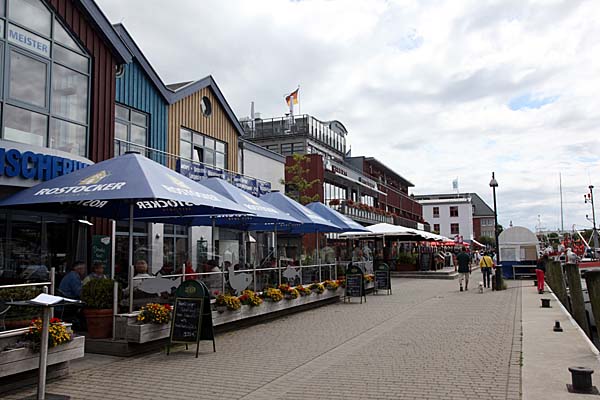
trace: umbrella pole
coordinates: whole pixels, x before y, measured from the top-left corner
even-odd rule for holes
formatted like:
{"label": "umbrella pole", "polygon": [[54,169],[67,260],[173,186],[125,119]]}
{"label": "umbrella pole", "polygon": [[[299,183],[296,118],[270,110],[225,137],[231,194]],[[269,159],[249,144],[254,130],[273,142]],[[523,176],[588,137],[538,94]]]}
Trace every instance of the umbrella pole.
{"label": "umbrella pole", "polygon": [[111,220],[111,266],[110,275],[111,279],[115,280],[115,256],[116,242],[115,244],[116,238],[116,222],[115,220]]}
{"label": "umbrella pole", "polygon": [[277,226],[275,226],[274,237],[274,255],[276,260],[276,264],[278,272],[278,284],[279,286],[282,282],[281,272],[279,259],[278,255],[277,234]]}
{"label": "umbrella pole", "polygon": [[320,249],[319,236],[319,232],[316,232],[316,254],[317,264],[319,268],[319,282],[322,282],[322,275],[320,257]]}
{"label": "umbrella pole", "polygon": [[129,280],[129,313],[133,312],[133,275],[134,271],[133,264],[133,219],[134,207],[133,202],[131,202],[129,212],[129,239],[128,237],[129,243],[128,250]]}

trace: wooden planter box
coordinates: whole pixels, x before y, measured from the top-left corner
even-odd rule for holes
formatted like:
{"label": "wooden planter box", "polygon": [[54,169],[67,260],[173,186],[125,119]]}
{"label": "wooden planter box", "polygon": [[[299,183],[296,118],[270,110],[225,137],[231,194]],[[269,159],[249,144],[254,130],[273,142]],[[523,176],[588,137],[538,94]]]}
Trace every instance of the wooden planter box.
{"label": "wooden planter box", "polygon": [[[288,300],[284,299],[278,302],[266,300],[259,306],[242,305],[241,309],[233,311],[227,310],[221,313],[212,310],[213,325],[216,326],[263,315],[324,300],[343,295],[344,289],[341,287],[334,291],[326,289],[324,293],[320,294],[313,293],[308,296],[301,296],[296,299]],[[116,316],[115,329],[115,339],[122,340],[126,340],[132,343],[144,343],[170,337],[170,324],[159,325],[155,324],[138,324],[136,320],[138,312],[128,314],[120,314]]]}
{"label": "wooden planter box", "polygon": [[170,335],[170,324],[155,324],[151,323],[141,324],[137,322],[138,311],[133,313],[116,315],[115,339],[124,340],[135,343],[145,343],[161,339],[168,338]]}
{"label": "wooden planter box", "polygon": [[[39,366],[39,353],[35,352],[28,348],[22,348],[18,349],[10,350],[0,352],[0,378],[3,377],[16,374],[23,372],[37,369]],[[82,336],[76,336],[69,342],[49,349],[48,354],[48,365],[52,365],[83,357],[84,355],[85,338]]]}

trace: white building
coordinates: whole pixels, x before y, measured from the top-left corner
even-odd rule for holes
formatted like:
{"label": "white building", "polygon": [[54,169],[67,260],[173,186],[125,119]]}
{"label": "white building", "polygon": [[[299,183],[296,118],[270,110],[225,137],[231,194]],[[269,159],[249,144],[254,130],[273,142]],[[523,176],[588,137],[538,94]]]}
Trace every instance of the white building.
{"label": "white building", "polygon": [[474,239],[473,228],[473,205],[470,197],[463,197],[446,199],[419,199],[418,196],[414,196],[423,207],[423,217],[426,222],[430,224],[431,230],[444,236],[454,239],[458,237],[468,243]]}

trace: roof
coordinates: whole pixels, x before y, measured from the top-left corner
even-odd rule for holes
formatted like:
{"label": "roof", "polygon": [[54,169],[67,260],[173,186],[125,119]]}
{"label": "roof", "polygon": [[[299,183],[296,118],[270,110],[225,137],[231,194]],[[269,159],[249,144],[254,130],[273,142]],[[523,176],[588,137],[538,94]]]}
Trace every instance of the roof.
{"label": "roof", "polygon": [[404,178],[396,172],[391,168],[387,166],[377,159],[373,157],[359,156],[353,157],[348,157],[348,159],[362,159],[368,163],[376,164],[387,172],[392,175],[405,184],[409,187],[415,187],[411,182]]}
{"label": "roof", "polygon": [[425,205],[432,204],[451,204],[462,203],[469,204],[471,203],[470,199],[462,197],[454,197],[456,198],[440,199],[419,199],[421,200],[414,199],[416,200],[421,204]]}
{"label": "roof", "polygon": [[163,82],[159,76],[133,39],[123,24],[119,23],[114,25],[113,24],[115,30],[132,54],[135,60],[141,67],[144,72],[149,78],[166,101],[168,101],[171,92]]}
{"label": "roof", "polygon": [[239,140],[241,150],[242,149],[248,150],[263,156],[282,163],[285,163],[286,157],[276,152],[269,150],[264,147],[249,141],[240,137]]}
{"label": "roof", "polygon": [[470,198],[474,208],[473,217],[485,217],[494,216],[494,212],[492,208],[487,205],[480,196],[476,193],[448,193],[444,194],[434,194],[414,195],[415,200],[421,202],[425,200],[456,199],[457,198]]}
{"label": "roof", "polygon": [[243,135],[244,131],[238,119],[235,115],[232,109],[227,102],[223,94],[216,83],[212,75],[210,75],[199,80],[185,83],[178,83],[166,86],[173,92],[170,95],[169,104],[172,104],[180,100],[205,88],[209,88],[217,98],[224,110],[230,121],[238,132],[239,137]]}
{"label": "roof", "polygon": [[121,64],[126,64],[132,62],[132,54],[123,42],[105,15],[97,5],[94,0],[75,0],[75,4],[89,17],[91,24],[95,26],[99,33],[104,38],[112,52]]}
{"label": "roof", "polygon": [[186,81],[184,82],[168,84],[167,86],[170,90],[175,91],[189,84],[195,82],[193,81]]}
{"label": "roof", "polygon": [[498,241],[502,249],[502,245],[538,245],[539,242],[535,234],[528,229],[524,227],[519,226],[516,226],[503,230],[498,237]]}
{"label": "roof", "polygon": [[165,84],[151,65],[124,26],[125,25],[119,23],[109,27],[129,55],[129,63],[133,56],[156,87],[167,102],[170,105],[205,88],[209,88],[213,93],[223,108],[231,123],[237,131],[239,136],[243,135],[244,131],[233,111],[229,105],[220,89],[211,75],[195,81],[191,81],[169,84]]}

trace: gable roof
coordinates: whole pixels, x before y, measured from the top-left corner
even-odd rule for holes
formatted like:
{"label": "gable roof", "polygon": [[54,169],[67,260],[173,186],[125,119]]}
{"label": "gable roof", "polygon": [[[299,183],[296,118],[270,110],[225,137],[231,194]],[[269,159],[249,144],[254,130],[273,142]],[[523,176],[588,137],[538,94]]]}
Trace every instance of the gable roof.
{"label": "gable roof", "polygon": [[123,42],[107,18],[95,2],[94,0],[75,0],[74,2],[89,18],[92,25],[96,27],[101,36],[104,38],[112,52],[122,64],[129,64],[132,60],[132,54]]}
{"label": "gable roof", "polygon": [[166,86],[171,89],[169,104],[172,104],[205,88],[209,88],[213,93],[223,108],[230,121],[237,131],[239,136],[243,135],[244,131],[233,111],[225,99],[223,94],[216,83],[212,75],[210,75],[199,80],[185,83],[178,83]]}
{"label": "gable roof", "polygon": [[171,91],[165,85],[157,73],[146,58],[123,24],[120,23],[113,25],[115,30],[132,54],[135,60],[141,67],[144,72],[149,78],[165,100],[168,102]]}

